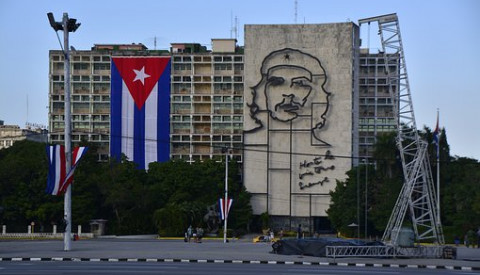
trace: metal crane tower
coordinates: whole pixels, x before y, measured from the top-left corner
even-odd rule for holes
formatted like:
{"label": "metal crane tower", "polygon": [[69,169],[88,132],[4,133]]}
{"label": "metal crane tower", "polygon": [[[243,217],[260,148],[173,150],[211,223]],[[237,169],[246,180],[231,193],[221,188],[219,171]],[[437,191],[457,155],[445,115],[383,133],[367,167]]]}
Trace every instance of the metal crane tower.
{"label": "metal crane tower", "polygon": [[381,240],[394,246],[398,245],[400,231],[408,210],[409,216],[417,241],[429,240],[439,244],[444,244],[444,238],[440,218],[440,214],[436,208],[436,198],[427,149],[427,142],[421,139],[418,134],[415,119],[404,54],[397,15],[395,13],[359,20],[359,25],[374,22],[378,24],[383,56],[385,61],[385,69],[390,96],[392,100],[398,134],[396,142],[401,158],[404,177],[403,185],[391,215],[383,236]]}

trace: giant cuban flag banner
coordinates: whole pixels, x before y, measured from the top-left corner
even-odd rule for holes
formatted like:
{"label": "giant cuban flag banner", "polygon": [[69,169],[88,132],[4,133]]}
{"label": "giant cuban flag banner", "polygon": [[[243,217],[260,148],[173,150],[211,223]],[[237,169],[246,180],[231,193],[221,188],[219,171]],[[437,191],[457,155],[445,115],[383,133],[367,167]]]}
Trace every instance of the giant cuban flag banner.
{"label": "giant cuban flag banner", "polygon": [[147,168],[150,162],[163,162],[169,160],[169,134],[170,80],[170,57],[113,57],[111,69],[111,121],[110,156],[119,160],[122,153],[135,162],[140,170]]}

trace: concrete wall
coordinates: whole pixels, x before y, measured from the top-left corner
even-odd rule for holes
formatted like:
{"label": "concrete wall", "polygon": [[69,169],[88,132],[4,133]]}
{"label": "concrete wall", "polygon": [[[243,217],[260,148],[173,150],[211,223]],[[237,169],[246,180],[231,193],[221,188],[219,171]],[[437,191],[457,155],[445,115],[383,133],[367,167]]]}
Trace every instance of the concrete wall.
{"label": "concrete wall", "polygon": [[235,53],[236,39],[212,39],[212,52],[217,53]]}
{"label": "concrete wall", "polygon": [[244,166],[244,182],[247,190],[253,194],[252,203],[255,214],[267,212],[271,215],[301,217],[325,216],[330,202],[329,191],[335,189],[336,181],[346,179],[345,172],[351,168],[352,142],[353,92],[355,85],[353,78],[355,49],[353,41],[358,41],[357,27],[351,23],[340,23],[336,24],[306,25],[245,25],[245,51]]}

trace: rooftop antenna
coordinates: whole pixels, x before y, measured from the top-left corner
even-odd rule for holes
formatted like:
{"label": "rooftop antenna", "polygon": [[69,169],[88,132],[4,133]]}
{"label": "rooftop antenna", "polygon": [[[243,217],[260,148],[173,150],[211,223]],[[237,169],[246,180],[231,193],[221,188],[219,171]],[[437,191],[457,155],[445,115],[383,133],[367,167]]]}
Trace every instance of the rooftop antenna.
{"label": "rooftop antenna", "polygon": [[28,93],[26,96],[26,108],[27,106],[26,115],[26,120],[28,123],[29,119],[29,104]]}
{"label": "rooftop antenna", "polygon": [[298,0],[295,0],[294,3],[294,23],[297,24],[297,18],[298,12],[297,14],[298,8]]}
{"label": "rooftop antenna", "polygon": [[238,39],[238,18],[239,17],[235,16],[234,31],[234,38],[237,39]]}

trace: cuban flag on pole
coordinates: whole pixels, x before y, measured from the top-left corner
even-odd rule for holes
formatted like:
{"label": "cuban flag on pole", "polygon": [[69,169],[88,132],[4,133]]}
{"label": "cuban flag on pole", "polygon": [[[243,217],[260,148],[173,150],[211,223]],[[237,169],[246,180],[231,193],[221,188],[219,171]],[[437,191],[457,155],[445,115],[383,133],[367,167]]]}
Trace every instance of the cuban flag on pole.
{"label": "cuban flag on pole", "polygon": [[66,168],[65,147],[62,145],[52,145],[47,147],[47,155],[49,167],[47,178],[47,186],[46,193],[53,195],[59,195],[64,193],[68,187],[73,181],[73,175],[76,168],[81,158],[86,152],[88,148],[86,147],[74,147],[72,154],[72,167],[68,174],[66,172]]}
{"label": "cuban flag on pole", "polygon": [[228,201],[228,203],[225,203],[225,199],[221,198],[219,200],[220,205],[221,219],[224,220],[227,218],[228,218],[228,214],[230,210],[231,206],[233,202],[233,200],[229,198]]}
{"label": "cuban flag on pole", "polygon": [[439,115],[437,111],[437,118],[436,127],[433,133],[433,142],[435,143],[437,150],[439,147],[439,137],[440,133],[439,124]]}
{"label": "cuban flag on pole", "polygon": [[110,155],[120,161],[122,152],[128,159],[134,161],[139,169],[146,169],[150,162],[163,162],[169,160],[169,140],[170,76],[170,57],[113,57],[111,67],[111,110]]}

